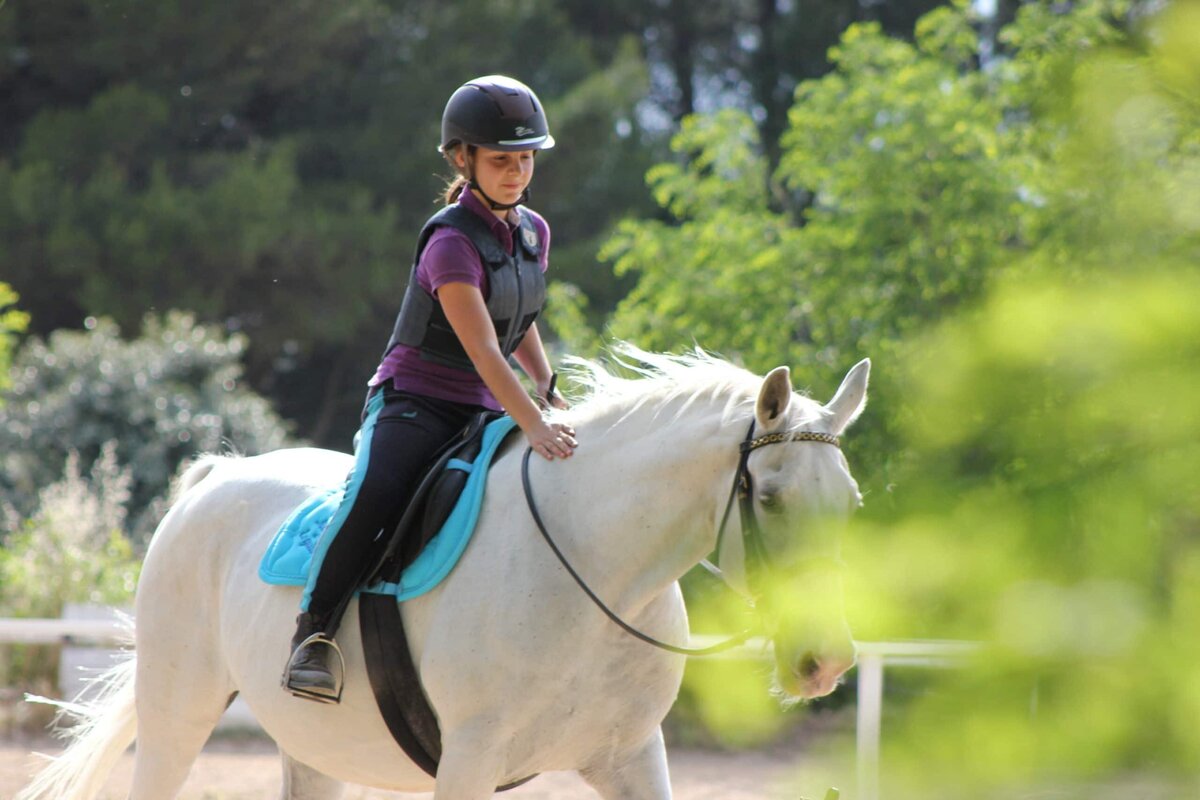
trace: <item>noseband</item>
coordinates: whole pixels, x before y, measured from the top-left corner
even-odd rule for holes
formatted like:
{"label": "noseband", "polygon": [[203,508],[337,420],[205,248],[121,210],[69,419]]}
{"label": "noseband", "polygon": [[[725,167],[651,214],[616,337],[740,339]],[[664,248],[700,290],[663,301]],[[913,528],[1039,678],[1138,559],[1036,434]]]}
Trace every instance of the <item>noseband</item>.
{"label": "noseband", "polygon": [[[840,448],[839,436],[813,431],[798,431],[787,433],[773,433],[754,438],[755,422],[752,418],[745,438],[740,444],[740,457],[729,496],[719,526],[716,550],[718,561],[733,500],[737,498],[743,537],[745,573],[748,585],[752,574],[758,576],[768,569],[770,564],[760,525],[753,506],[753,479],[748,468],[749,455],[755,450],[766,445],[792,441],[821,443]],[[715,645],[702,648],[689,648],[665,643],[632,627],[613,612],[591,589],[567,560],[550,535],[540,516],[533,494],[528,470],[532,448],[527,448],[523,456],[521,469],[523,489],[529,510],[537,528],[562,565],[593,603],[612,621],[627,633],[640,640],[661,649],[681,655],[702,656],[720,653],[742,644],[753,634],[748,630]],[[706,567],[720,575],[720,571],[705,561]]]}

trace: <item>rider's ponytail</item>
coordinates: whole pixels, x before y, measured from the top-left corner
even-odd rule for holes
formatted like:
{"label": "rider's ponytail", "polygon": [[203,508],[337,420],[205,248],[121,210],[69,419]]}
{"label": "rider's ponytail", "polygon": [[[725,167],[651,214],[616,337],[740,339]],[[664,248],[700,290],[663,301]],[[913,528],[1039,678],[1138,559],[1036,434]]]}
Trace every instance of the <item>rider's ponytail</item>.
{"label": "rider's ponytail", "polygon": [[444,204],[449,205],[454,203],[469,184],[470,163],[474,156],[476,147],[467,145],[467,156],[468,166],[465,171],[459,168],[455,159],[455,155],[461,145],[456,144],[444,150],[443,154],[447,162],[455,172],[454,177],[448,181],[442,197]]}

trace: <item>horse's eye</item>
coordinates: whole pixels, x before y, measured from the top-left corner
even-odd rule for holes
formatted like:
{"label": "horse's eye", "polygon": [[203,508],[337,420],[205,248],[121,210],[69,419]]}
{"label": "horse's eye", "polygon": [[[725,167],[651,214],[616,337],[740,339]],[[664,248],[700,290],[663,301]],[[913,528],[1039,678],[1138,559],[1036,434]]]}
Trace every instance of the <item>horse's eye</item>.
{"label": "horse's eye", "polygon": [[761,493],[759,497],[759,502],[764,512],[774,514],[783,512],[783,505],[780,496],[778,492],[771,491]]}

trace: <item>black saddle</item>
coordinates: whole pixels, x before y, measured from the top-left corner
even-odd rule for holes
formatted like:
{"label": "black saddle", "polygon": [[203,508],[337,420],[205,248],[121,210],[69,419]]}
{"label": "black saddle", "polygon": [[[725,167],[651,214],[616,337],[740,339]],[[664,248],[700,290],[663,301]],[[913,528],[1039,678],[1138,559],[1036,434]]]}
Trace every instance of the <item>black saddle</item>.
{"label": "black saddle", "polygon": [[[379,709],[393,737],[411,760],[431,776],[436,776],[441,754],[441,735],[437,718],[427,699],[409,649],[399,606],[394,596],[363,591],[359,596],[360,628],[368,677]],[[436,456],[392,535],[385,551],[370,574],[367,584],[398,582],[404,569],[415,560],[429,540],[438,532],[453,509],[466,483],[468,472],[446,467],[452,458],[473,464],[482,447],[482,433],[487,424],[500,415],[488,412],[476,416],[459,436]],[[496,789],[505,791],[531,780],[534,775]]]}
{"label": "black saddle", "polygon": [[437,453],[426,468],[421,480],[400,520],[393,530],[386,547],[370,572],[366,584],[371,585],[378,581],[398,581],[403,570],[413,562],[432,538],[436,535],[452,511],[466,484],[468,473],[460,469],[447,468],[452,458],[472,465],[482,449],[482,435],[487,425],[501,416],[500,412],[483,412],[473,417],[460,433]]}

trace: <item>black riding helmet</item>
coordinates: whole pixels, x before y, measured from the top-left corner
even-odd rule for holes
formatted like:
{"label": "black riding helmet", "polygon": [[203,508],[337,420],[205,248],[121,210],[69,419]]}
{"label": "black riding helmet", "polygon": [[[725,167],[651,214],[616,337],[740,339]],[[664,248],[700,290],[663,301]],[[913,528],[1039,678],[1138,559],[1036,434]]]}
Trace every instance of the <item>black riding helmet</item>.
{"label": "black riding helmet", "polygon": [[[442,143],[437,149],[445,154],[456,145],[466,145],[509,152],[525,150],[550,150],[555,144],[546,121],[546,113],[532,89],[517,80],[503,76],[485,76],[463,83],[451,96],[442,115]],[[499,203],[486,195],[472,173],[468,174],[469,186],[481,194],[494,209],[508,209],[529,201],[528,188],[515,203]]]}
{"label": "black riding helmet", "polygon": [[543,106],[531,88],[516,80],[502,75],[488,75],[469,81],[453,93],[444,109],[440,152],[458,144],[474,145],[502,151],[544,150],[552,148],[555,142],[549,131]]}
{"label": "black riding helmet", "polygon": [[[453,93],[444,110],[442,124],[442,140],[439,151],[448,156],[450,149],[458,145],[510,152],[553,148],[555,142],[549,131],[543,107],[532,90],[517,80],[499,75],[489,75],[469,81]],[[488,196],[475,178],[468,153],[467,184],[480,194],[494,210],[510,209],[529,201],[529,191],[527,187],[515,203],[503,204]]]}

